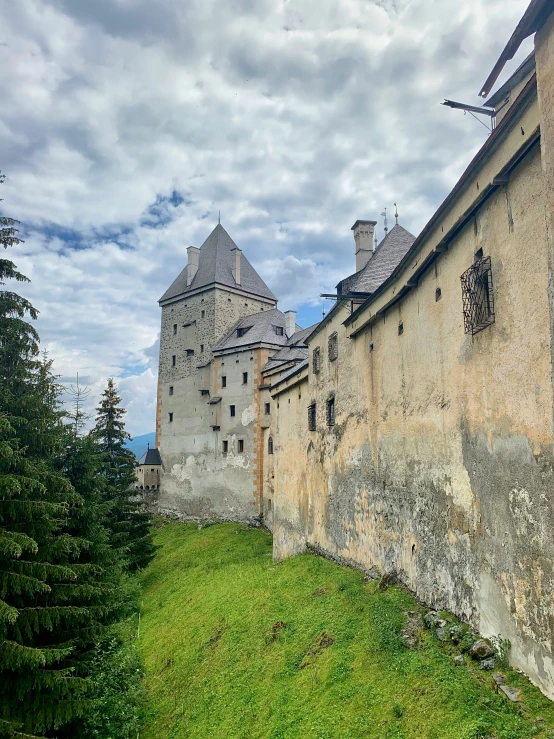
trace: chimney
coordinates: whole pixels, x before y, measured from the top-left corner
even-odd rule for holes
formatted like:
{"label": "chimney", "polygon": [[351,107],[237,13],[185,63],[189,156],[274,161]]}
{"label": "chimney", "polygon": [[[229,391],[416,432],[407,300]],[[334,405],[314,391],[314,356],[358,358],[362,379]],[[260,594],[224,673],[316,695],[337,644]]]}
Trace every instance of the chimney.
{"label": "chimney", "polygon": [[199,259],[200,249],[192,246],[187,248],[188,261],[187,266],[187,287],[190,286],[197,272],[199,264]]}
{"label": "chimney", "polygon": [[355,243],[356,273],[365,267],[373,255],[373,235],[377,221],[361,220],[357,220],[351,228],[353,232]]}
{"label": "chimney", "polygon": [[241,256],[242,252],[238,247],[234,247],[231,251],[232,259],[232,274],[236,284],[241,285]]}
{"label": "chimney", "polygon": [[296,332],[296,311],[290,310],[284,313],[286,322],[286,326],[285,331],[288,339]]}

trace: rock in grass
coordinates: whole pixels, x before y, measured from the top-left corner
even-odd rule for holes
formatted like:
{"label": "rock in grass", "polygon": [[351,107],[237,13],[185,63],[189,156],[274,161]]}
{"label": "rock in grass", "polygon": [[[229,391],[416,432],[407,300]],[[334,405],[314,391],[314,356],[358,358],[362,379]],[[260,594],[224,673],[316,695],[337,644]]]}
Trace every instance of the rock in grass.
{"label": "rock in grass", "polygon": [[506,678],[501,673],[497,673],[497,672],[492,674],[492,679],[497,686],[505,685],[506,683]]}
{"label": "rock in grass", "polygon": [[449,641],[450,636],[448,630],[444,627],[438,627],[435,632],[437,637],[441,642],[445,642]]}
{"label": "rock in grass", "polygon": [[500,685],[499,690],[503,692],[510,701],[515,702],[519,702],[520,700],[519,689],[510,686],[504,685]]}
{"label": "rock in grass", "polygon": [[483,660],[480,662],[479,667],[480,670],[491,670],[495,668],[496,663],[495,659],[491,657]]}
{"label": "rock in grass", "polygon": [[470,656],[475,659],[485,659],[494,655],[494,650],[491,645],[487,640],[483,639],[478,639],[472,646],[470,650]]}
{"label": "rock in grass", "polygon": [[458,655],[454,657],[453,660],[456,665],[464,665],[465,663],[465,661],[463,655]]}

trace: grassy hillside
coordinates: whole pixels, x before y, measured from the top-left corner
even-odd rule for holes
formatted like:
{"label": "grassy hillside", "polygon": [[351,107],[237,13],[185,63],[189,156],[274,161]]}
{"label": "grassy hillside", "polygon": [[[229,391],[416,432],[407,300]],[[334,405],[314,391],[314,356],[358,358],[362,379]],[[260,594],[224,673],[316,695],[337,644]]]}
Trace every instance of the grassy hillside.
{"label": "grassy hillside", "polygon": [[157,531],[158,555],[144,575],[144,604],[139,645],[146,663],[147,702],[141,739],[366,739],[453,739],[554,737],[554,706],[521,677],[510,671],[507,681],[522,688],[523,704],[513,704],[490,689],[490,675],[455,665],[434,637],[424,630],[419,644],[410,650],[403,645],[401,633],[406,621],[405,611],[418,609],[411,596],[397,586],[377,593],[375,583],[365,583],[361,573],[308,554],[275,565],[271,557],[271,537],[267,532],[226,523],[199,530],[193,525],[169,524]]}

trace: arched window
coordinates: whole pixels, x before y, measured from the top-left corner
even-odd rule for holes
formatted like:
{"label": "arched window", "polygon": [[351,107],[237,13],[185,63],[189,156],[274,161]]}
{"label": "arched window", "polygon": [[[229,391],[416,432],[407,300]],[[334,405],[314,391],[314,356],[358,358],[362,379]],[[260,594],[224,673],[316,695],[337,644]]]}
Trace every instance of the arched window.
{"label": "arched window", "polygon": [[145,489],[148,490],[149,490],[149,486],[147,485]]}
{"label": "arched window", "polygon": [[268,454],[273,454],[273,441],[272,437],[269,437],[268,442]]}

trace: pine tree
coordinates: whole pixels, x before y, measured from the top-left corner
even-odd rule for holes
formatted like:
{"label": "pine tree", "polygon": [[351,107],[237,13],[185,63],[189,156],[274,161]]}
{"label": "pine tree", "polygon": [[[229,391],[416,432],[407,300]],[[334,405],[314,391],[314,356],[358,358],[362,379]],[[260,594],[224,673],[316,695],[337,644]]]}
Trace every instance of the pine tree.
{"label": "pine tree", "polygon": [[[96,520],[82,520],[92,512],[68,478],[68,431],[63,422],[64,415],[60,401],[60,390],[51,371],[51,361],[39,357],[38,334],[30,322],[38,313],[26,299],[6,289],[0,290],[0,736],[24,736],[51,735],[60,726],[84,714],[89,703],[88,683],[82,657],[122,608],[115,572],[106,568],[107,552]],[[0,242],[4,248],[19,244],[15,220],[0,216]],[[7,279],[27,281],[10,260],[2,259],[0,263],[0,285]],[[83,493],[94,473],[90,469],[86,483],[80,485]],[[88,453],[80,453],[79,466]]]}
{"label": "pine tree", "polygon": [[112,545],[122,552],[126,560],[128,570],[132,572],[145,567],[153,558],[155,550],[151,528],[151,515],[147,512],[144,502],[138,499],[132,487],[135,479],[135,456],[125,445],[125,441],[131,438],[125,430],[124,418],[126,411],[121,405],[121,399],[111,377],[97,408],[96,425],[93,431],[104,458],[104,473],[107,485],[107,494],[112,502],[112,508],[109,520],[112,537]]}

